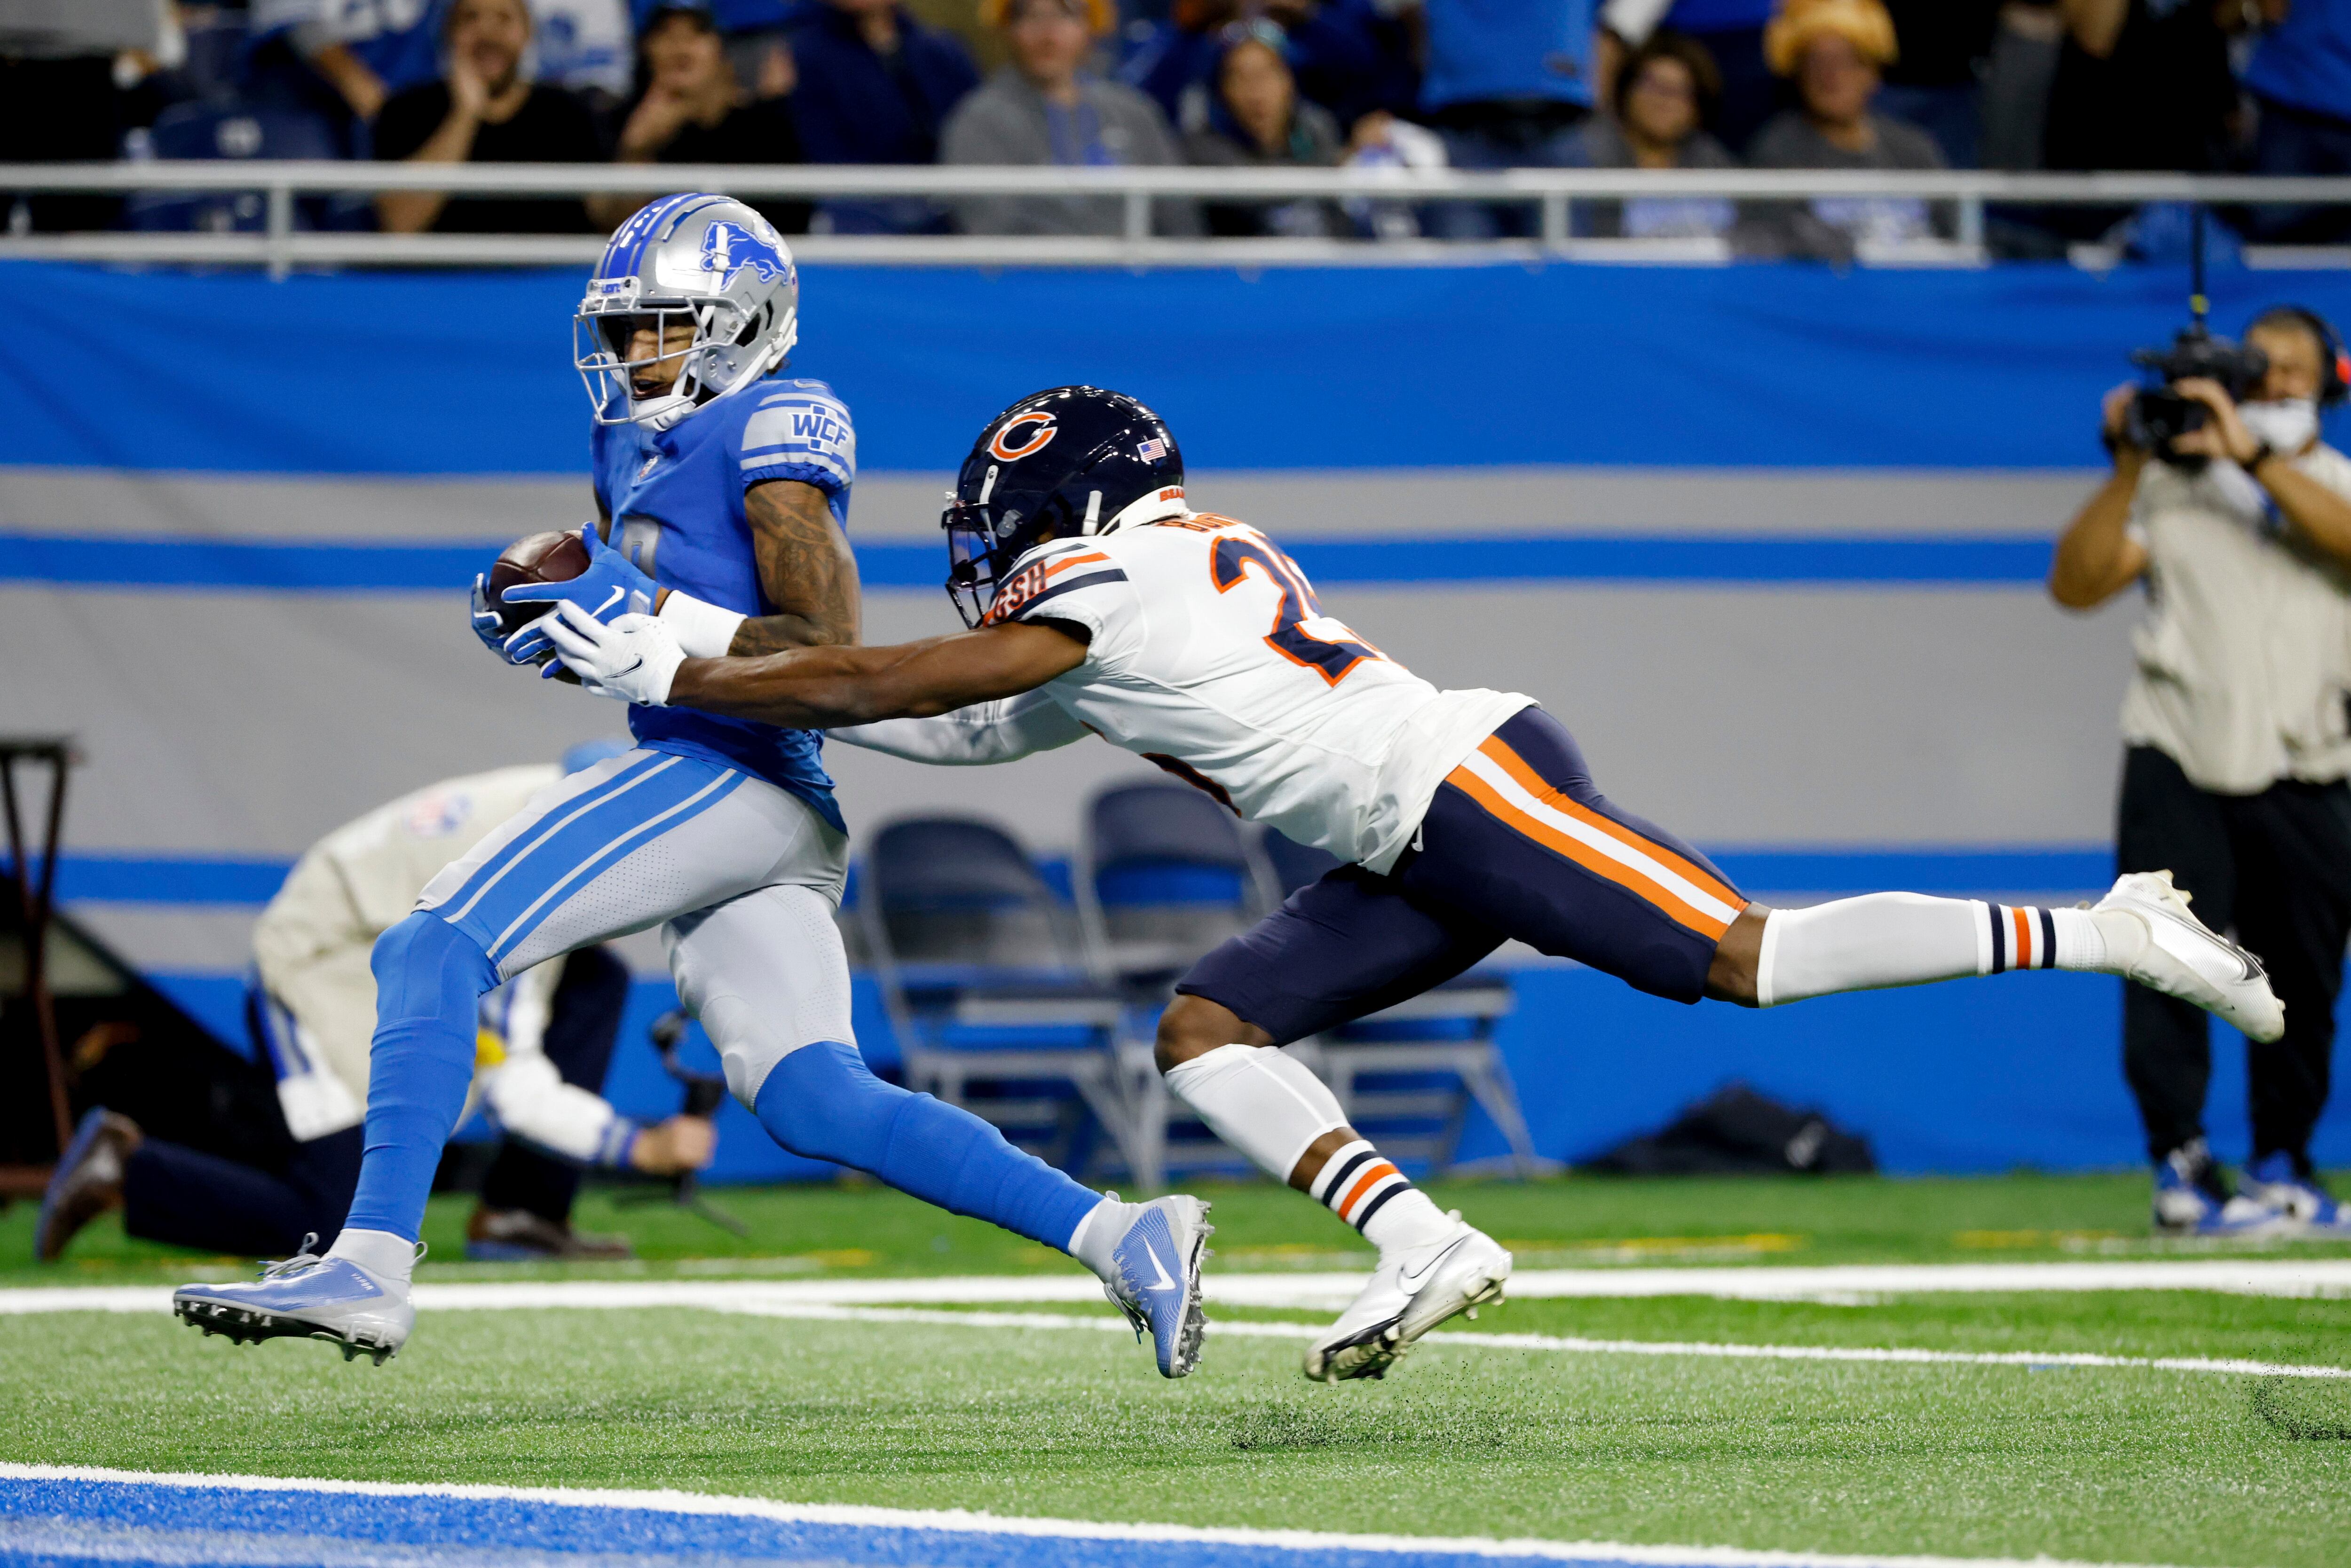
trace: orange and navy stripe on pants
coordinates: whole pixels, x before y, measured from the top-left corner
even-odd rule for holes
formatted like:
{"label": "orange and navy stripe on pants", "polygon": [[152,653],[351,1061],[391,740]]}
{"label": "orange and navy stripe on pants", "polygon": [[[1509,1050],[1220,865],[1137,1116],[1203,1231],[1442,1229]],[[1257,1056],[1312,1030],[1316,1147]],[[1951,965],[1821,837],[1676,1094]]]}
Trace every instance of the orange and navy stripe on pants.
{"label": "orange and navy stripe on pants", "polygon": [[1573,798],[1528,763],[1498,732],[1485,740],[1446,780],[1480,805],[1487,813],[1526,838],[1647,903],[1677,925],[1711,943],[1719,941],[1749,901],[1696,858]]}

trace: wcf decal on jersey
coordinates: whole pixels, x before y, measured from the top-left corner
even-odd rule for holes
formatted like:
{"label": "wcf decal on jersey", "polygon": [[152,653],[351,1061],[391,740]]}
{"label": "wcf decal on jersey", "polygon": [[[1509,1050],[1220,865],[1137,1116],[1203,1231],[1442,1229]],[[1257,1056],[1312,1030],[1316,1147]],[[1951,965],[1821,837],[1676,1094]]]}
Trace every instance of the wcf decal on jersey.
{"label": "wcf decal on jersey", "polygon": [[1057,434],[1057,417],[1050,413],[1039,411],[1017,415],[998,429],[989,444],[987,451],[1003,461],[1016,461],[1040,451],[1052,441]]}
{"label": "wcf decal on jersey", "polygon": [[791,265],[781,253],[779,242],[727,221],[714,221],[704,234],[700,248],[700,270],[719,275],[722,287],[729,287],[737,273],[748,267],[762,283],[793,278]]}

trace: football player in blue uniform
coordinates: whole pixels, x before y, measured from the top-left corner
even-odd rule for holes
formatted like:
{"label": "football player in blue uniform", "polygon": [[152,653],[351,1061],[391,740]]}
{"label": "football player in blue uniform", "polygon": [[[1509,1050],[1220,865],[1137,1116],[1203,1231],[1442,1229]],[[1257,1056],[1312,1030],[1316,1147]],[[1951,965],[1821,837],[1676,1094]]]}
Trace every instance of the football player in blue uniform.
{"label": "football player in blue uniform", "polygon": [[[174,1308],[191,1324],[246,1340],[287,1335],[324,1338],[382,1362],[413,1328],[409,1282],[430,1183],[474,1072],[475,999],[503,980],[559,953],[658,925],[682,998],[720,1050],[731,1090],[786,1149],[859,1169],[953,1212],[981,1217],[1082,1260],[1154,1346],[1161,1373],[1181,1377],[1197,1362],[1206,1205],[1180,1195],[1134,1206],[1095,1193],[1014,1146],[972,1113],[874,1079],[853,1046],[847,964],[833,918],[848,865],[848,837],[813,731],[670,707],[632,708],[635,749],[553,785],[427,886],[415,910],[375,945],[378,1000],[361,1175],[346,1225],[327,1254],[277,1263],[257,1283],[182,1288]],[[580,578],[507,592],[605,618],[647,612],[707,657],[855,643],[860,615],[856,570],[844,534],[856,448],[850,413],[823,382],[777,375],[797,336],[797,275],[788,249],[765,218],[718,194],[681,194],[650,204],[614,233],[575,319],[575,356],[594,405],[594,487],[604,522],[582,530],[592,561]],[[503,658],[559,673],[540,622],[507,637],[476,581],[475,629]]]}

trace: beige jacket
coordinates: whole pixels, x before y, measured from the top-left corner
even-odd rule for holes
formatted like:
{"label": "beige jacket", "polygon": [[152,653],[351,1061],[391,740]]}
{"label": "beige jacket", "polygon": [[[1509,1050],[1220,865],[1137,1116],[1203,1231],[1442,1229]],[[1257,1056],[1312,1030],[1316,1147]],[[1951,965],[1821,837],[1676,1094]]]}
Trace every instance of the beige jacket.
{"label": "beige jacket", "polygon": [[[2217,461],[2197,475],[2152,462],[2141,475],[2130,529],[2148,550],[2148,612],[2134,636],[2136,669],[2121,711],[2126,741],[2157,747],[2174,758],[2195,785],[2220,794],[2252,795],[2285,778],[2322,783],[2351,775],[2351,568],[2323,554],[2275,514],[2260,486],[2234,465]],[[2331,490],[2351,498],[2351,458],[2321,444],[2293,462]]]}
{"label": "beige jacket", "polygon": [[296,1020],[303,1047],[321,1071],[291,1073],[280,1084],[281,1101],[296,1137],[308,1139],[356,1124],[366,1100],[376,997],[370,959],[375,939],[411,912],[425,884],[561,776],[553,765],[528,765],[446,780],[392,801],[328,834],[303,855],[256,925],[253,949],[263,987]]}

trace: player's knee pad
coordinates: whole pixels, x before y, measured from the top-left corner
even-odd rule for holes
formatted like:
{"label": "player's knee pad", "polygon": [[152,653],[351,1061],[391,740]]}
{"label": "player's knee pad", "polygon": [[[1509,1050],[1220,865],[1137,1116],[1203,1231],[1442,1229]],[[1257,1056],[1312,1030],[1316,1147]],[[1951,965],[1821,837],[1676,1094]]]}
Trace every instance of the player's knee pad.
{"label": "player's knee pad", "polygon": [[498,985],[497,970],[481,946],[433,912],[417,910],[386,931],[374,944],[371,961],[378,995],[378,1028],[403,1021],[464,1022],[468,1041],[472,1037],[471,1024],[479,997]]}
{"label": "player's knee pad", "polygon": [[[892,1141],[902,1112],[924,1097],[875,1078],[855,1048],[841,1041],[817,1041],[784,1054],[767,1071],[751,1108],[770,1134],[789,1152],[881,1175],[890,1164]],[[729,1077],[734,1077],[734,1058],[729,1058]]]}

